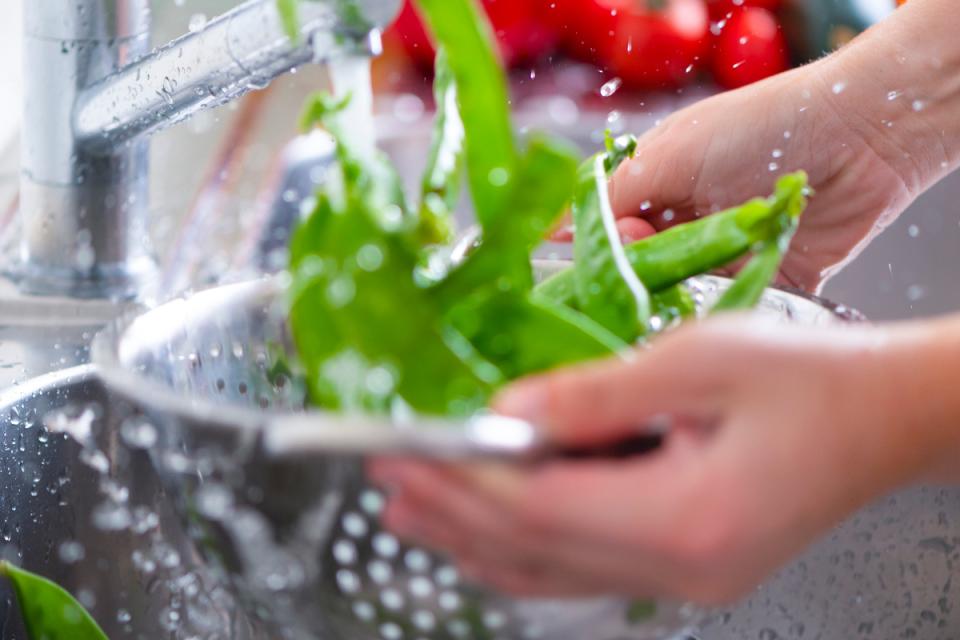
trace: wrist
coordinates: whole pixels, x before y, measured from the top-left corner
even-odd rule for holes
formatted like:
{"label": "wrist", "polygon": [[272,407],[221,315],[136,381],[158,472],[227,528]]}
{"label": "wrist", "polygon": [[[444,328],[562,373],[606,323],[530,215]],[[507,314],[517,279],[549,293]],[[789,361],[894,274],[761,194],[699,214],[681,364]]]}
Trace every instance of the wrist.
{"label": "wrist", "polygon": [[883,368],[878,374],[886,379],[885,389],[891,422],[889,426],[896,440],[891,454],[904,464],[907,483],[916,481],[960,483],[960,396],[956,384],[960,377],[960,315],[944,319],[906,325],[894,329]]}
{"label": "wrist", "polygon": [[825,97],[849,129],[861,139],[900,176],[910,193],[915,196],[960,165],[960,40],[956,37],[953,0],[924,0],[910,3],[839,51],[815,64]]}

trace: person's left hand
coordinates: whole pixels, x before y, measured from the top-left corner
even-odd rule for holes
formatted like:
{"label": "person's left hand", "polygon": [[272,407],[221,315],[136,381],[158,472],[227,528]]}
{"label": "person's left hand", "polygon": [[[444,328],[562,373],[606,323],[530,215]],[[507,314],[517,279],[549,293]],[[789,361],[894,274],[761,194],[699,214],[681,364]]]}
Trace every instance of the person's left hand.
{"label": "person's left hand", "polygon": [[504,392],[494,407],[545,428],[559,444],[588,445],[613,441],[660,416],[671,416],[675,423],[661,451],[645,457],[617,461],[553,462],[525,468],[502,465],[457,466],[382,459],[370,465],[371,478],[392,492],[384,523],[403,538],[452,554],[466,576],[516,595],[564,597],[615,593],[638,597],[669,596],[713,605],[742,595],[854,509],[935,467],[945,449],[920,428],[926,416],[914,405],[928,394],[908,357],[916,351],[912,332],[874,329],[806,330],[735,317],[681,328],[628,361],[602,362],[523,381]]}

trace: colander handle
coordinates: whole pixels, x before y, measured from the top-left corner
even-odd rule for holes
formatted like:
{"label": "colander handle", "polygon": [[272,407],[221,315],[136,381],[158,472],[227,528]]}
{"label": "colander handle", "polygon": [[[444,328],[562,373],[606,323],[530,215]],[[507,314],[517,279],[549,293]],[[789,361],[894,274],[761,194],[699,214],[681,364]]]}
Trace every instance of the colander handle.
{"label": "colander handle", "polygon": [[506,461],[529,462],[561,458],[565,459],[622,458],[650,453],[661,445],[664,428],[637,429],[634,436],[616,442],[588,448],[561,447],[545,439],[539,429],[525,421],[497,415],[484,415],[461,421],[438,419],[424,419],[408,424],[401,424],[369,416],[330,416],[322,414],[307,414],[300,416],[279,418],[266,425],[263,431],[262,448],[269,458],[297,458],[319,456],[407,456],[438,460],[464,460],[489,459]]}

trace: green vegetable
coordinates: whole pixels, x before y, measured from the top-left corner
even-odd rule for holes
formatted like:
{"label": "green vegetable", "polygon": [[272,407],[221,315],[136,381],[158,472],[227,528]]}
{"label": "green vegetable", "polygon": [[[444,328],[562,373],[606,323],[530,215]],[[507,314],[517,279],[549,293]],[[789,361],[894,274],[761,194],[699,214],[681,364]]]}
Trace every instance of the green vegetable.
{"label": "green vegetable", "polygon": [[106,636],[94,620],[70,594],[54,583],[42,577],[18,568],[3,560],[0,564],[0,573],[9,580],[13,585],[26,629],[31,640],[106,640]]}
{"label": "green vegetable", "polygon": [[489,361],[495,364],[507,379],[513,379],[571,364],[606,357],[627,351],[630,346],[585,316],[562,306],[543,301],[535,301],[522,294],[492,294],[460,304],[449,314],[448,319],[476,348]]}
{"label": "green vegetable", "polygon": [[290,39],[296,42],[300,39],[299,26],[299,17],[298,6],[299,0],[276,0],[278,9],[284,29]]}
{"label": "green vegetable", "polygon": [[446,52],[456,85],[460,112],[465,132],[467,171],[477,217],[485,230],[491,229],[504,217],[513,214],[506,206],[519,162],[519,154],[515,145],[509,110],[509,100],[506,77],[499,64],[489,23],[475,2],[468,0],[419,0],[418,4],[431,31]]}
{"label": "green vegetable", "polygon": [[576,233],[574,244],[575,267],[574,272],[578,308],[586,314],[628,343],[634,343],[638,337],[646,334],[651,313],[650,294],[633,271],[626,257],[613,214],[609,204],[607,178],[636,147],[635,141],[623,147],[632,150],[624,154],[618,153],[616,144],[608,135],[608,152],[587,160],[579,170],[572,210]]}
{"label": "green vegetable", "polygon": [[512,215],[504,218],[497,225],[485,230],[481,245],[442,282],[435,287],[436,295],[447,305],[454,304],[464,296],[479,288],[490,286],[528,290],[533,286],[530,254],[553,224],[569,201],[571,185],[575,177],[577,162],[575,152],[567,144],[541,137],[533,137],[518,171],[517,188],[513,190],[507,203]]}
{"label": "green vegetable", "polygon": [[[426,414],[467,415],[485,406],[496,389],[516,378],[570,364],[624,353],[639,336],[693,314],[694,304],[682,281],[773,243],[784,249],[803,203],[804,175],[783,179],[774,195],[672,230],[625,248],[621,246],[607,198],[607,177],[636,150],[635,138],[607,139],[607,151],[578,168],[578,154],[565,142],[535,135],[520,149],[513,140],[504,72],[497,66],[488,28],[473,0],[421,0],[421,6],[440,44],[435,90],[438,108],[434,137],[417,204],[410,206],[395,169],[384,156],[359,146],[343,116],[349,98],[314,97],[305,110],[303,126],[324,126],[337,141],[338,167],[320,189],[315,209],[296,230],[290,247],[290,323],[312,402],[327,409],[389,413],[399,408]],[[554,221],[571,203],[577,225],[576,267],[534,288],[530,256]],[[433,244],[448,238],[463,158],[483,235],[477,248],[461,263],[445,270],[433,259],[445,253]],[[736,304],[745,304],[762,281],[763,249],[733,291],[744,290]]]}
{"label": "green vegetable", "polygon": [[456,83],[445,53],[442,49],[437,53],[434,87],[436,114],[433,138],[427,166],[422,182],[420,215],[423,241],[428,244],[448,242],[452,237],[453,215],[460,193],[460,181],[463,165],[464,141],[464,130],[457,103]]}
{"label": "green vegetable", "polygon": [[[795,217],[805,206],[806,175],[801,172],[781,178],[773,195],[765,199],[754,199],[743,205],[685,224],[675,226],[663,232],[629,245],[625,248],[627,257],[639,278],[650,291],[655,293],[695,276],[726,265],[749,252],[755,246],[778,237],[782,233],[784,217]],[[577,308],[576,272],[571,268],[555,275],[537,286],[535,296]]]}
{"label": "green vegetable", "polygon": [[697,310],[695,301],[684,284],[677,284],[652,295],[652,312],[654,316],[660,319],[661,328],[666,327],[677,320],[681,320],[695,317]]}
{"label": "green vegetable", "polygon": [[331,177],[318,198],[317,210],[297,231],[292,241],[291,262],[293,277],[291,317],[292,330],[306,371],[312,399],[328,409],[386,411],[400,398],[417,412],[453,415],[470,414],[486,404],[501,375],[494,366],[484,361],[456,330],[438,323],[441,312],[435,300],[415,282],[414,274],[420,258],[416,224],[403,211],[403,199],[394,170],[385,158],[364,159],[351,145],[337,118],[342,105],[321,96],[309,104],[307,122],[319,121],[335,136],[341,175]]}

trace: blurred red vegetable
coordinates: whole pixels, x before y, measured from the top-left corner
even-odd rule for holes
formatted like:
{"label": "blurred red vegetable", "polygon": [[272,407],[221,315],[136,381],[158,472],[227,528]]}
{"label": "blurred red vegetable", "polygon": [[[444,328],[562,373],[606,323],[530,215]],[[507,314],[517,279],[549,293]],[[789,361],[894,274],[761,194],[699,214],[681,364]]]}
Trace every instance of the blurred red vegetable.
{"label": "blurred red vegetable", "polygon": [[[514,66],[534,61],[553,52],[558,40],[558,31],[543,16],[541,0],[483,0],[482,4],[490,20],[505,64]],[[385,37],[399,40],[412,60],[423,67],[432,68],[435,52],[431,37],[427,32],[413,0],[405,0],[403,7],[394,24],[389,28]]]}
{"label": "blurred red vegetable", "polygon": [[717,21],[725,19],[731,16],[731,14],[746,7],[753,7],[762,8],[775,13],[780,9],[783,4],[783,0],[707,0],[707,4],[711,20]]}
{"label": "blurred red vegetable", "polygon": [[540,6],[540,14],[544,20],[556,33],[566,53],[576,59],[597,64],[603,64],[602,51],[608,44],[615,26],[614,9],[603,4],[598,0],[537,0]]}
{"label": "blurred red vegetable", "polygon": [[607,9],[607,35],[599,45],[601,57],[609,73],[620,78],[626,86],[637,88],[667,88],[681,86],[696,78],[696,70],[705,62],[709,48],[709,16],[703,0],[583,0],[598,3]]}
{"label": "blurred red vegetable", "polygon": [[712,73],[718,84],[725,88],[737,88],[757,81],[788,69],[789,63],[786,40],[774,15],[768,10],[757,7],[747,7],[734,12],[726,21],[714,42],[714,54],[711,64]]}

